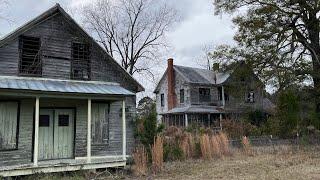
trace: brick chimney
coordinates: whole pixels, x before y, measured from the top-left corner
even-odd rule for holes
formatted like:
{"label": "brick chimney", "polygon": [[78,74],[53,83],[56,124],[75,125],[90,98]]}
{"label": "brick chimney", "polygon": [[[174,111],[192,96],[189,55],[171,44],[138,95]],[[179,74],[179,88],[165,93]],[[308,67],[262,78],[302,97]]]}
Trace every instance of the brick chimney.
{"label": "brick chimney", "polygon": [[173,60],[174,59],[170,58],[168,60],[167,74],[168,84],[168,110],[170,110],[176,107],[176,101],[175,84],[174,72],[173,65]]}

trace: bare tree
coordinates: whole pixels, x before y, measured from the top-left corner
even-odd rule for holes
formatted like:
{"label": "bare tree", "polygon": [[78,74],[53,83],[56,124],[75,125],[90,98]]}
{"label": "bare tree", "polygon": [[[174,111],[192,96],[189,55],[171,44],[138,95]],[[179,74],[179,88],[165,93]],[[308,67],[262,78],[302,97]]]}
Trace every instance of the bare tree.
{"label": "bare tree", "polygon": [[84,21],[88,28],[94,32],[100,42],[109,54],[116,59],[120,59],[122,67],[128,71],[131,75],[138,73],[147,72],[152,75],[150,69],[157,62],[159,53],[167,44],[165,40],[166,33],[176,20],[176,11],[160,1],[156,0],[121,0],[117,1],[107,0],[97,0],[97,1],[83,8],[84,16]]}

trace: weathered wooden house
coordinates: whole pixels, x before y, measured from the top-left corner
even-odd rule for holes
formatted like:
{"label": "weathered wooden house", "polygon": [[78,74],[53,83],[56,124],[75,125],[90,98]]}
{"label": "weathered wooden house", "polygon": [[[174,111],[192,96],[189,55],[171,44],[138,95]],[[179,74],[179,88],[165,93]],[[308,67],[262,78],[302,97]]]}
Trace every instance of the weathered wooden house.
{"label": "weathered wooden house", "polygon": [[112,58],[57,4],[53,7],[0,40],[0,177],[40,173],[102,168],[120,166],[124,166],[133,145],[133,120],[135,116],[136,100],[135,94],[143,90],[142,86],[135,80]]}
{"label": "weathered wooden house", "polygon": [[214,70],[210,70],[181,66],[173,65],[173,59],[168,59],[168,67],[155,89],[158,118],[163,123],[168,126],[187,126],[192,123],[196,123],[204,126],[213,128],[218,130],[221,129],[221,120],[226,117],[237,116],[246,110],[260,110],[267,111],[273,104],[266,98],[264,98],[264,85],[254,74],[252,70],[244,63],[239,63],[234,69],[224,72],[220,72],[218,68]]}

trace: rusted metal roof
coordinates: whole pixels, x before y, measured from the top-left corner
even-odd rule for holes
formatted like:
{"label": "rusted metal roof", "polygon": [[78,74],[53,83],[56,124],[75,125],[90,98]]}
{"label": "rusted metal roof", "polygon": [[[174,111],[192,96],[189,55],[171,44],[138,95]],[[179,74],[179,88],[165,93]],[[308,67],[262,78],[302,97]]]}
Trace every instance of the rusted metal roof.
{"label": "rusted metal roof", "polygon": [[135,95],[134,93],[122,87],[116,83],[112,83],[96,81],[80,81],[66,80],[50,79],[40,78],[20,77],[0,76],[0,89],[15,90],[35,91],[40,92],[48,92],[67,93],[82,94],[117,95]]}

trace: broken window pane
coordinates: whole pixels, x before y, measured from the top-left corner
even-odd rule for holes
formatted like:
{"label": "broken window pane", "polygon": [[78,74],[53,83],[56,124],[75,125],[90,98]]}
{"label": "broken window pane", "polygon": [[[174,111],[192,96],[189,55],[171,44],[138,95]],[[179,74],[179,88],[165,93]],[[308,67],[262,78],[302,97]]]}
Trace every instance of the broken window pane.
{"label": "broken window pane", "polygon": [[88,44],[78,43],[73,43],[72,46],[72,68],[71,77],[72,79],[81,80],[90,80],[90,47]]}
{"label": "broken window pane", "polygon": [[34,37],[21,36],[20,39],[19,46],[20,54],[19,73],[22,75],[30,75],[41,76],[42,74],[41,52],[41,50],[40,52],[41,44],[40,38]]}

